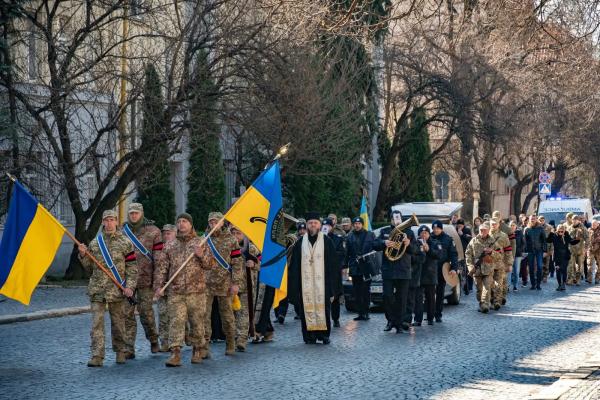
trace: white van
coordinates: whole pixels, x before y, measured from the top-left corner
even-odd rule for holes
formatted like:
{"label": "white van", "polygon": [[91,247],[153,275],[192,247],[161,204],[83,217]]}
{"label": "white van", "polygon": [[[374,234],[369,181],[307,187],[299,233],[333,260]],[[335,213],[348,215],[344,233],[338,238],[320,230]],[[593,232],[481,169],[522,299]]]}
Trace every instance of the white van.
{"label": "white van", "polygon": [[553,220],[557,225],[566,220],[566,214],[570,212],[574,213],[578,215],[582,215],[589,221],[593,217],[593,212],[590,199],[580,198],[570,198],[566,199],[560,198],[550,198],[540,202],[538,209],[538,215],[543,215],[545,218],[547,223]]}

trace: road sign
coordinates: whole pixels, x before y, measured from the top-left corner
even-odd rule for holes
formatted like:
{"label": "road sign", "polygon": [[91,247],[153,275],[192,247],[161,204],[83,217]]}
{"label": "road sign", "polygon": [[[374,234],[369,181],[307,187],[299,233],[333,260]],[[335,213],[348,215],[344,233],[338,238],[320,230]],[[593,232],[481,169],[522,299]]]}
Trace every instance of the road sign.
{"label": "road sign", "polygon": [[505,178],[505,182],[508,187],[512,189],[518,184],[518,182],[512,173]]}
{"label": "road sign", "polygon": [[551,175],[547,172],[541,172],[539,175],[539,182],[542,184],[550,184],[552,183],[552,179]]}
{"label": "road sign", "polygon": [[539,186],[539,194],[551,194],[551,185],[548,183],[540,183]]}

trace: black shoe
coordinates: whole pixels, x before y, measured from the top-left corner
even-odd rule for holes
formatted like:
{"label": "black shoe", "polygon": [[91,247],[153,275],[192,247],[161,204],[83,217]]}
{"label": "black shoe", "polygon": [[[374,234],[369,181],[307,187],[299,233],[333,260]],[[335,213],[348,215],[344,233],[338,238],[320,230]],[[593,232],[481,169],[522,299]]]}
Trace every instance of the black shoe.
{"label": "black shoe", "polygon": [[428,320],[427,323],[427,325],[434,325],[434,324],[433,320]]}
{"label": "black shoe", "polygon": [[401,334],[403,333],[403,329],[402,328],[397,326],[398,325],[394,325],[393,328],[396,330],[396,334]]}
{"label": "black shoe", "polygon": [[422,324],[422,322],[421,322],[416,321],[412,323],[411,326],[416,327],[420,327]]}
{"label": "black shoe", "polygon": [[531,286],[530,289],[531,290],[536,290],[536,287],[535,286]]}
{"label": "black shoe", "polygon": [[285,318],[283,315],[279,315],[277,318],[277,322],[280,324],[284,324]]}
{"label": "black shoe", "polygon": [[498,303],[495,303],[493,306],[494,310],[496,310],[496,311],[500,309],[501,307],[502,306]]}
{"label": "black shoe", "polygon": [[365,320],[370,320],[369,314],[368,313],[364,315]]}
{"label": "black shoe", "polygon": [[394,326],[393,325],[391,322],[388,322],[383,331],[386,332],[388,332],[392,330]]}
{"label": "black shoe", "polygon": [[297,315],[293,318],[296,320],[299,320],[300,318],[301,317]]}
{"label": "black shoe", "polygon": [[442,317],[435,317],[435,322],[440,323],[442,322]]}
{"label": "black shoe", "polygon": [[518,291],[518,288],[515,286],[514,285],[512,290],[514,291]]}
{"label": "black shoe", "polygon": [[325,346],[326,345],[330,344],[330,339],[325,337],[323,339],[322,337],[322,342]]}
{"label": "black shoe", "polygon": [[356,317],[352,319],[355,321],[365,321],[368,319],[363,315],[361,314]]}
{"label": "black shoe", "polygon": [[333,326],[336,327],[340,327],[340,324],[338,320],[334,320]]}
{"label": "black shoe", "polygon": [[410,328],[410,324],[406,322],[402,322],[401,326],[403,330],[408,331]]}
{"label": "black shoe", "polygon": [[305,344],[316,344],[316,340],[314,339],[306,339],[308,340],[304,340]]}
{"label": "black shoe", "polygon": [[541,290],[541,286],[540,288],[539,284],[536,288],[536,290]]}
{"label": "black shoe", "polygon": [[504,305],[506,304],[507,300],[506,299],[502,299],[501,304]]}

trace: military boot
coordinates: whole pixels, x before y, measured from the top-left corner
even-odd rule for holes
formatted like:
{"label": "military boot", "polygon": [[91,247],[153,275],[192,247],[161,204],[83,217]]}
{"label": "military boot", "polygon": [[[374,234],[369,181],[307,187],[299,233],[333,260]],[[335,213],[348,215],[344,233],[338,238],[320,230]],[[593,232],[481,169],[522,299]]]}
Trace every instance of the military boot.
{"label": "military boot", "polygon": [[90,367],[102,367],[103,365],[103,360],[101,357],[97,356],[94,356],[88,361],[87,366]]}
{"label": "military boot", "polygon": [[203,358],[202,355],[202,350],[200,347],[194,346],[193,349],[193,351],[191,359],[191,363],[193,364],[197,364],[201,363]]}
{"label": "military boot", "polygon": [[236,350],[240,352],[245,352],[246,349],[247,339],[243,338],[237,338],[236,341]]}
{"label": "military boot", "polygon": [[169,352],[169,345],[167,340],[161,340],[160,345],[160,352]]}
{"label": "military boot", "polygon": [[171,357],[164,364],[168,367],[177,367],[181,366],[181,360],[180,347],[173,347],[171,350]]}
{"label": "military boot", "polygon": [[158,353],[160,349],[158,341],[154,342],[151,342],[151,353],[156,354],[154,353]]}
{"label": "military boot", "polygon": [[226,348],[225,355],[234,355],[235,353],[235,340],[233,336],[227,336],[226,339]]}
{"label": "military boot", "polygon": [[127,357],[126,358],[127,354],[124,352],[118,352],[116,356],[116,363],[119,364],[125,364]]}

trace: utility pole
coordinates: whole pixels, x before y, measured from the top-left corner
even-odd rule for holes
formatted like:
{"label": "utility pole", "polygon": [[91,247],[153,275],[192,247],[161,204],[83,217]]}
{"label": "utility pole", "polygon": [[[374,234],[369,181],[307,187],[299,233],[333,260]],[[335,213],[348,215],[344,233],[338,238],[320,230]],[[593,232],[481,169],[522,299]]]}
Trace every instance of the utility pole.
{"label": "utility pole", "polygon": [[[121,71],[119,108],[121,113],[119,119],[118,152],[118,160],[122,160],[126,153],[127,133],[126,110],[127,94],[126,90],[127,86],[126,76],[127,72],[127,39],[129,27],[128,12],[128,5],[125,1],[123,11],[122,35],[121,58]],[[119,222],[122,224],[125,220],[125,203],[126,197],[123,193],[118,202],[118,208]],[[119,170],[119,176],[122,176],[125,170],[125,166],[123,163]]]}

